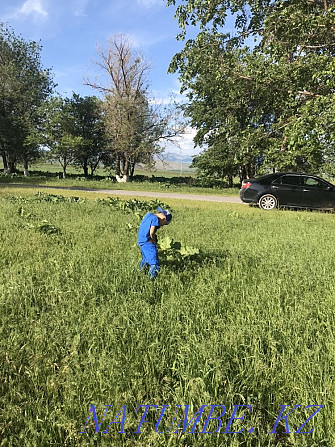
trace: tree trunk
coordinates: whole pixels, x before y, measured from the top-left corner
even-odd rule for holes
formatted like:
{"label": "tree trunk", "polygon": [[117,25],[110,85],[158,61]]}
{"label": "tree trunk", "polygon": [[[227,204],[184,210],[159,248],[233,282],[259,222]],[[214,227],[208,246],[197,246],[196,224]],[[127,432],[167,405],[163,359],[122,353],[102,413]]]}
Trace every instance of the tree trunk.
{"label": "tree trunk", "polygon": [[14,173],[15,171],[15,161],[11,160],[8,160],[8,168],[7,172],[10,174]]}
{"label": "tree trunk", "polygon": [[8,173],[8,165],[7,156],[5,152],[4,151],[1,155],[3,160],[3,171],[5,174]]}
{"label": "tree trunk", "polygon": [[24,175],[25,177],[29,176],[28,158],[26,154],[24,157],[24,164],[23,162],[24,170]]}
{"label": "tree trunk", "polygon": [[121,175],[121,163],[120,156],[121,155],[117,154],[115,163],[115,167],[116,175],[117,177]]}
{"label": "tree trunk", "polygon": [[240,178],[241,184],[243,180],[247,178],[247,174],[245,165],[243,165],[242,167],[241,165]]}
{"label": "tree trunk", "polygon": [[116,158],[115,173],[116,171],[115,175],[117,182],[124,182],[123,177],[122,175],[121,177],[121,166],[122,162],[120,154],[117,154]]}
{"label": "tree trunk", "polygon": [[124,155],[123,154],[121,158],[118,154],[116,161],[116,178],[117,182],[120,182],[125,183],[129,181],[129,169],[130,167],[129,162],[126,156]]}
{"label": "tree trunk", "polygon": [[125,183],[129,181],[129,176],[127,175],[123,175],[122,177],[116,174],[116,178],[117,182],[121,183]]}
{"label": "tree trunk", "polygon": [[89,164],[91,171],[91,172],[90,176],[93,177],[94,175],[95,170],[98,168],[100,162],[100,158],[99,156],[96,163],[93,163],[93,162]]}
{"label": "tree trunk", "polygon": [[130,165],[129,172],[130,170],[129,175],[130,179],[133,179],[134,175],[135,166],[135,162],[131,162]]}
{"label": "tree trunk", "polygon": [[127,172],[125,172],[126,159],[124,155],[123,155],[121,159],[121,171],[122,175],[127,174]]}
{"label": "tree trunk", "polygon": [[129,176],[129,163],[128,159],[125,159],[123,165],[122,175],[125,176]]}
{"label": "tree trunk", "polygon": [[59,159],[60,163],[62,167],[62,178],[65,179],[66,177],[67,160],[67,157],[66,159],[65,155],[63,159]]}
{"label": "tree trunk", "polygon": [[228,175],[227,178],[228,182],[228,186],[229,188],[233,188],[233,177],[232,175]]}
{"label": "tree trunk", "polygon": [[245,166],[247,177],[248,179],[253,178],[255,175],[255,168],[253,163],[251,162],[250,162]]}
{"label": "tree trunk", "polygon": [[86,158],[83,162],[83,166],[84,176],[86,177],[90,176],[88,174],[88,165],[87,160]]}

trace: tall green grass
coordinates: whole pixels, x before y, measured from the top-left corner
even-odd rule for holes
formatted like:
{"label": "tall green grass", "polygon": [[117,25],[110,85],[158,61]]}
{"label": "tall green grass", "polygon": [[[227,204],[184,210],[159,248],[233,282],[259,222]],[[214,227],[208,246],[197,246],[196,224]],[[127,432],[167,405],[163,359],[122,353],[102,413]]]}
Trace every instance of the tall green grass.
{"label": "tall green grass", "polygon": [[[334,446],[334,339],[335,243],[333,214],[282,211],[264,212],[239,205],[170,202],[174,212],[172,224],[159,230],[158,236],[168,236],[201,249],[202,257],[196,261],[182,265],[170,263],[163,265],[156,281],[151,281],[138,270],[140,255],[136,245],[137,217],[92,201],[85,203],[37,203],[2,199],[0,215],[1,254],[0,259],[1,332],[0,341],[1,369],[1,446],[175,446]],[[202,404],[226,404],[227,414],[222,418],[224,425],[219,434],[175,434],[176,426],[168,432],[178,405],[187,405],[193,415]],[[285,434],[285,424],[279,424],[276,434],[269,434],[283,404],[303,406],[288,417],[293,433],[312,412],[303,410],[307,404],[322,404],[325,408],[301,431],[315,430],[310,434]],[[103,431],[125,403],[127,407],[125,434],[118,434],[120,424],[112,424],[108,434],[97,433],[91,416],[86,428],[87,434],[80,434],[88,417],[91,404],[95,404],[100,423],[106,404],[112,404],[102,425]],[[233,404],[250,404],[253,410],[251,414],[245,411],[244,432],[240,434],[223,434],[233,410]],[[153,431],[159,412],[149,411],[142,435],[134,434],[143,413],[134,411],[141,404],[169,405],[158,434]],[[39,232],[38,225],[44,219],[61,231],[57,235]],[[231,425],[231,431],[241,431],[242,424],[237,420]],[[195,431],[201,431],[206,418],[204,415]],[[207,431],[215,431],[216,425],[212,420]]]}

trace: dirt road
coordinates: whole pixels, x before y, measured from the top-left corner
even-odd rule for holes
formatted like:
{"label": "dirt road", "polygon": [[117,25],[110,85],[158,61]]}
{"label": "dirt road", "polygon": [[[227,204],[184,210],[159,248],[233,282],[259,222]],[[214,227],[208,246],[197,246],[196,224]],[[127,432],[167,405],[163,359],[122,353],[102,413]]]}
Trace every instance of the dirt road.
{"label": "dirt road", "polygon": [[120,190],[98,189],[100,190],[95,189],[76,187],[66,187],[22,184],[6,183],[0,183],[0,187],[21,187],[45,189],[53,189],[77,191],[86,191],[96,193],[102,193],[117,196],[128,196],[145,197],[167,199],[192,200],[199,201],[217,202],[242,203],[239,197],[235,196],[206,195],[163,192],[143,191]]}

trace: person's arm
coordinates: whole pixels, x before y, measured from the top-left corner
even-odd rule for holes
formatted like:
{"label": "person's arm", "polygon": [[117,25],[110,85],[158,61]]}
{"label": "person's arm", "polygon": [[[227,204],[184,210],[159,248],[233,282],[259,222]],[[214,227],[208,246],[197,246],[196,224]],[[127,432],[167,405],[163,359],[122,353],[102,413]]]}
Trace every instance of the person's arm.
{"label": "person's arm", "polygon": [[157,239],[156,232],[157,228],[156,226],[152,226],[151,225],[149,234],[152,242],[156,245],[157,245]]}

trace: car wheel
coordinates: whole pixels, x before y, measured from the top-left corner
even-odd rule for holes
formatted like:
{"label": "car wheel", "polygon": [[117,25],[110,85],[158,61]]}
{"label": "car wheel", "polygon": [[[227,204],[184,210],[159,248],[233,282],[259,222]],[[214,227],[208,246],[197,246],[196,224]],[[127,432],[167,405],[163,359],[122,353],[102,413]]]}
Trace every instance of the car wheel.
{"label": "car wheel", "polygon": [[259,207],[264,210],[272,210],[276,208],[278,203],[276,197],[270,194],[264,194],[259,200]]}

